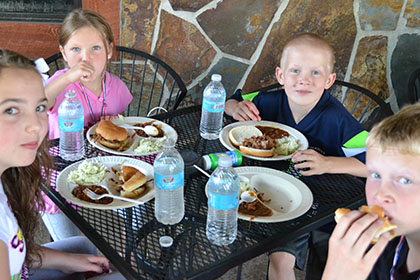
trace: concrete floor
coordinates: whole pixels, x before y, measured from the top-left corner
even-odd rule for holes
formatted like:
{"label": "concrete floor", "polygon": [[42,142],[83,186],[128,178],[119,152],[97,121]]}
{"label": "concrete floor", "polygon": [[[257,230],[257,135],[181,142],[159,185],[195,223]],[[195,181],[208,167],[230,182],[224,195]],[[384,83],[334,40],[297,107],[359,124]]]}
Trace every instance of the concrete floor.
{"label": "concrete floor", "polygon": [[[241,280],[266,280],[267,274],[268,256],[266,253],[247,262],[242,265]],[[39,226],[36,240],[40,245],[51,241],[47,230],[42,222],[41,222]],[[237,279],[237,274],[238,268],[236,267],[230,270],[221,277],[217,278],[217,280],[230,280]],[[296,280],[301,280],[305,279],[305,275],[303,271],[295,270]]]}

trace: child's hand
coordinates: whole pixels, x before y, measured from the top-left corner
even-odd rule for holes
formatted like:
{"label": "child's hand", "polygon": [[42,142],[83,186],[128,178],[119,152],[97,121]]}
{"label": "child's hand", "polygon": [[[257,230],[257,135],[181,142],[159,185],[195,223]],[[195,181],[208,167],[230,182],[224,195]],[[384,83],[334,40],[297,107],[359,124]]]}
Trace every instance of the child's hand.
{"label": "child's hand", "polygon": [[101,274],[102,273],[107,273],[109,270],[109,261],[105,257],[85,254],[68,254],[68,261],[59,269],[64,273],[70,274],[78,272],[92,272]]}
{"label": "child's hand", "polygon": [[368,251],[367,250],[371,241],[381,228],[384,222],[374,214],[366,214],[359,211],[352,211],[341,218],[331,236],[329,242],[328,257],[322,280],[335,279],[366,279],[373,267],[376,261],[388,243],[389,233],[382,235],[377,243]]}
{"label": "child's hand", "polygon": [[299,169],[300,173],[304,176],[318,175],[322,174],[327,173],[331,170],[330,166],[330,162],[327,157],[322,155],[316,151],[312,149],[305,150],[299,150],[294,153],[291,158],[295,168]]}
{"label": "child's hand", "polygon": [[88,81],[90,77],[93,73],[94,71],[94,67],[90,64],[84,61],[81,61],[76,65],[69,69],[66,74],[68,79],[69,83],[73,83],[80,80],[81,81]]}
{"label": "child's hand", "polygon": [[233,113],[232,116],[235,120],[242,121],[246,121],[250,120],[255,121],[261,121],[261,117],[259,115],[259,111],[255,105],[255,104],[248,100],[244,100],[240,102],[239,102],[235,108]]}

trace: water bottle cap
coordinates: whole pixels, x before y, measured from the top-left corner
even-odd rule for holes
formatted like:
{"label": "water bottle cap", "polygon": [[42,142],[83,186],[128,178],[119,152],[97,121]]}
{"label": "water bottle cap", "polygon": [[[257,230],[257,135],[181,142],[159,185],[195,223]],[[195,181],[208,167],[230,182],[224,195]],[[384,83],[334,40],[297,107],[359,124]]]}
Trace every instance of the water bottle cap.
{"label": "water bottle cap", "polygon": [[68,98],[75,98],[76,96],[76,92],[73,90],[69,90],[65,93],[65,97]]}
{"label": "water bottle cap", "polygon": [[222,167],[231,167],[232,165],[232,161],[230,157],[226,155],[221,155],[221,156],[218,160],[218,165]]}
{"label": "water bottle cap", "polygon": [[162,146],[166,148],[170,148],[175,146],[176,140],[173,138],[169,137],[167,138],[163,141]]}
{"label": "water bottle cap", "polygon": [[220,82],[222,80],[222,76],[219,74],[214,74],[211,76],[211,80],[213,81]]}
{"label": "water bottle cap", "polygon": [[163,236],[159,238],[159,242],[160,246],[164,247],[168,247],[172,246],[173,242],[173,238],[169,236]]}

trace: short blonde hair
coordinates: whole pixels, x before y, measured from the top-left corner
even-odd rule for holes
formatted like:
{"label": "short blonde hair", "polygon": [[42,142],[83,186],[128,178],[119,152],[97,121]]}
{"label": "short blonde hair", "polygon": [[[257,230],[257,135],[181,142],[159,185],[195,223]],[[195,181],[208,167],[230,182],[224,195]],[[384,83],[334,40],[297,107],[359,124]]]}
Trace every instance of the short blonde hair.
{"label": "short blonde hair", "polygon": [[398,150],[400,153],[420,156],[420,103],[410,105],[405,107],[397,113],[383,120],[379,123],[370,131],[366,141],[366,147],[369,148],[373,147],[378,149],[382,152],[392,148]]}
{"label": "short blonde hair", "polygon": [[114,37],[110,26],[104,17],[94,11],[89,10],[75,9],[67,15],[63,22],[59,35],[59,44],[63,47],[66,45],[72,35],[78,30],[84,27],[91,27],[98,31],[101,37],[106,49],[106,54],[111,53],[107,46],[114,43]]}
{"label": "short blonde hair", "polygon": [[305,45],[324,49],[328,52],[330,56],[329,63],[329,71],[332,72],[334,67],[335,62],[335,58],[334,51],[330,44],[326,40],[320,36],[314,33],[299,33],[288,40],[283,48],[283,49],[280,61],[280,68],[283,69],[287,53],[291,48],[300,45]]}

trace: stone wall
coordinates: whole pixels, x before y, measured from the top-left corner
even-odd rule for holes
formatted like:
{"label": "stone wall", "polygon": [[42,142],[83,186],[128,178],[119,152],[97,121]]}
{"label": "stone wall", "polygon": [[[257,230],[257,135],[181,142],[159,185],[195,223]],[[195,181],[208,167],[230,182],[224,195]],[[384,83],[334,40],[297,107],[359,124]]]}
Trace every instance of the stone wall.
{"label": "stone wall", "polygon": [[315,32],[326,38],[332,45],[335,50],[337,63],[335,69],[338,78],[358,84],[369,89],[389,102],[395,112],[407,100],[406,85],[409,74],[420,65],[420,0],[264,0],[121,0],[121,45],[140,49],[153,54],[169,64],[179,73],[186,85],[193,102],[200,103],[203,88],[207,84],[212,73],[221,73],[229,96],[237,88],[242,88],[247,92],[275,82],[274,70],[278,63],[285,40],[293,34],[300,32]]}

